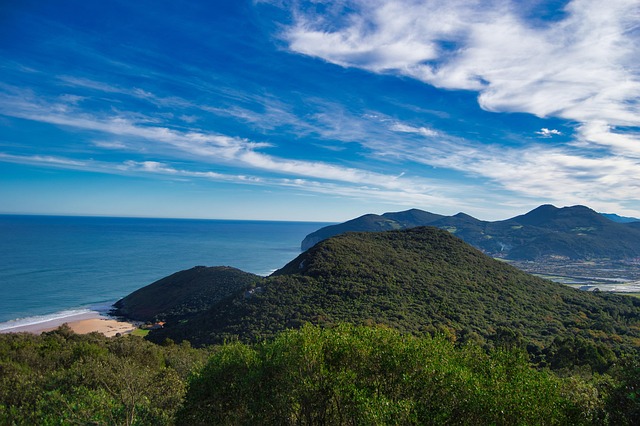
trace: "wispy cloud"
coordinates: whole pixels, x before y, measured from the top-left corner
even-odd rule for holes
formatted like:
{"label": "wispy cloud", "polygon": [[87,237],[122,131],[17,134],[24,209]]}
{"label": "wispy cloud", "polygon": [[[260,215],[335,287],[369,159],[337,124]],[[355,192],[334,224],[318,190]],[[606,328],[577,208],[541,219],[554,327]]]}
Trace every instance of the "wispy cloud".
{"label": "wispy cloud", "polygon": [[128,146],[124,142],[116,140],[111,141],[109,140],[96,140],[92,142],[96,147],[117,150],[123,150],[128,149]]}
{"label": "wispy cloud", "polygon": [[[225,174],[212,170],[192,170],[171,166],[165,161],[126,161],[122,163],[110,163],[40,155],[21,158],[4,154],[0,160],[36,163],[53,167],[79,168],[108,173],[145,173],[185,179],[198,179],[288,187],[316,193],[417,205],[435,202],[454,205],[456,197],[467,199],[474,190],[458,182],[455,190],[429,174],[432,168],[455,170],[468,176],[481,178],[477,185],[491,185],[518,195],[560,204],[581,203],[588,199],[594,207],[600,206],[611,211],[624,211],[619,204],[607,200],[614,198],[624,200],[637,193],[640,167],[630,156],[635,152],[627,134],[617,134],[605,123],[592,123],[579,127],[580,140],[568,146],[553,147],[538,145],[506,148],[498,145],[480,146],[472,141],[452,136],[441,130],[416,122],[405,122],[373,110],[354,114],[338,104],[310,99],[311,111],[302,121],[284,102],[274,103],[273,109],[265,108],[265,117],[254,111],[248,119],[258,123],[278,114],[274,111],[289,111],[279,117],[279,125],[290,126],[300,135],[313,134],[323,139],[357,144],[364,149],[360,154],[364,158],[396,162],[401,168],[391,175],[389,166],[375,172],[371,163],[361,168],[325,162],[278,157],[267,153],[275,142],[266,143],[192,128],[172,128],[153,118],[137,113],[114,112],[102,113],[83,111],[75,101],[57,98],[49,102],[26,92],[3,95],[0,104],[0,114],[62,126],[78,131],[99,132],[92,142],[94,147],[122,153],[138,153],[213,166],[237,167],[245,170],[237,174]],[[607,141],[607,147],[624,151],[627,156],[606,154],[597,159],[589,154],[593,146],[600,146],[604,137],[621,139]],[[542,128],[537,134],[544,138],[562,134],[557,129]],[[421,170],[411,164],[430,166]]]}
{"label": "wispy cloud", "polygon": [[[98,132],[106,136],[93,142],[95,147],[128,152],[148,151],[158,155],[162,152],[176,159],[180,158],[205,164],[235,166],[258,172],[266,172],[274,176],[285,176],[276,182],[293,182],[293,177],[318,179],[324,181],[331,181],[351,187],[350,191],[363,190],[384,194],[394,191],[398,198],[407,197],[414,199],[433,192],[438,185],[432,180],[416,177],[404,177],[317,161],[302,160],[278,157],[261,151],[272,145],[243,138],[194,130],[180,130],[157,125],[143,118],[139,122],[128,117],[118,116],[99,116],[74,109],[72,105],[61,105],[27,97],[6,95],[0,98],[0,113],[9,116],[62,126],[77,130]],[[221,177],[217,174],[180,171],[154,161],[124,163],[118,170],[133,170],[188,177]],[[91,162],[90,167],[99,169],[107,166],[97,167],[98,162]],[[30,161],[38,161],[41,157],[29,157]],[[69,164],[76,167],[84,164]],[[56,165],[65,165],[61,161]]]}
{"label": "wispy cloud", "polygon": [[334,197],[345,197],[367,201],[375,200],[410,206],[439,204],[442,208],[460,206],[458,199],[445,193],[443,189],[432,186],[427,190],[424,185],[409,185],[402,187],[393,185],[386,187],[373,184],[353,184],[349,182],[336,182],[299,178],[284,178],[222,173],[208,170],[193,170],[173,166],[165,162],[145,160],[147,161],[128,160],[121,162],[110,162],[91,160],[81,161],[67,158],[36,155],[15,155],[0,153],[0,162],[7,162],[94,172],[99,173],[122,175],[145,175],[164,176],[172,180],[197,179],[218,182],[225,182],[274,188],[278,187],[298,190],[307,193],[328,195]]}
{"label": "wispy cloud", "polygon": [[[590,148],[577,143],[565,146],[552,146],[537,144],[507,147],[499,144],[484,145],[423,126],[405,123],[382,116],[368,115],[369,125],[374,128],[377,120],[381,127],[387,126],[388,133],[372,132],[366,140],[373,155],[396,159],[404,164],[419,164],[437,168],[460,171],[466,176],[481,178],[477,185],[491,184],[497,189],[501,188],[522,197],[565,205],[584,203],[586,199],[596,208],[622,210],[624,201],[634,199],[640,187],[640,165],[636,158],[601,152],[596,157]],[[561,132],[554,129],[544,129],[540,131],[543,135],[556,135]],[[597,127],[589,130],[596,133]]]}
{"label": "wispy cloud", "polygon": [[[165,97],[159,96],[151,92],[138,87],[129,88],[119,86],[115,84],[109,84],[94,80],[82,77],[78,77],[70,75],[62,75],[57,77],[64,87],[73,88],[88,89],[97,92],[112,94],[125,95],[134,98],[147,101],[150,103],[159,107],[192,107],[193,103],[179,97],[173,96]],[[80,100],[84,98],[71,95],[64,95],[68,98],[71,97]]]}
{"label": "wispy cloud", "polygon": [[550,138],[554,136],[558,136],[563,134],[558,130],[556,129],[541,128],[541,130],[536,132],[535,133],[541,137],[544,138]]}
{"label": "wispy cloud", "polygon": [[[573,0],[566,5],[563,19],[535,26],[520,15],[521,4],[516,1],[482,2],[434,0],[430,1],[400,0],[354,0],[341,2],[319,14],[314,7],[301,7],[298,2],[291,3],[294,21],[282,34],[291,50],[347,67],[356,67],[379,73],[391,73],[408,76],[441,88],[476,90],[479,94],[479,103],[486,110],[498,112],[526,112],[542,117],[554,116],[585,123],[584,139],[592,143],[618,149],[620,143],[640,145],[635,134],[624,140],[614,130],[620,126],[640,126],[640,68],[636,65],[640,52],[640,4],[634,0]],[[604,123],[598,132],[590,131],[593,122]]]}
{"label": "wispy cloud", "polygon": [[578,129],[580,137],[576,144],[580,146],[600,148],[605,147],[610,149],[615,153],[619,155],[635,158],[636,160],[640,159],[640,131],[625,131],[627,132],[617,131],[613,126],[602,120],[594,120],[581,125]]}
{"label": "wispy cloud", "polygon": [[552,202],[562,205],[583,203],[587,199],[594,208],[622,209],[622,203],[640,190],[640,169],[636,160],[619,156],[587,157],[584,152],[563,148],[551,148],[547,146],[536,145],[525,148],[506,148],[502,146],[489,146],[479,147],[458,140],[454,143],[442,143],[438,145],[426,146],[413,152],[404,152],[405,157],[433,166],[457,170],[488,179],[497,185],[521,196]]}
{"label": "wispy cloud", "polygon": [[440,135],[440,132],[437,131],[430,128],[422,127],[416,127],[401,123],[393,123],[389,128],[393,131],[405,133],[412,133],[417,134],[428,137],[435,137]]}
{"label": "wispy cloud", "polygon": [[[410,206],[421,205],[438,205],[444,208],[450,208],[461,205],[459,199],[446,191],[447,188],[432,185],[428,188],[416,181],[410,182],[415,185],[383,187],[374,183],[365,184],[361,183],[337,182],[300,178],[284,178],[243,175],[230,175],[207,171],[196,171],[174,168],[165,163],[152,161],[139,162],[129,160],[115,167],[116,171],[158,174],[174,177],[185,177],[263,186],[273,188],[278,187],[298,190],[303,192],[370,201],[374,200]],[[400,183],[408,183],[400,181],[400,176],[387,178]],[[461,187],[456,189],[461,193],[468,188]]]}
{"label": "wispy cloud", "polygon": [[60,157],[45,155],[39,155],[25,156],[9,154],[0,152],[0,161],[12,163],[48,165],[57,167],[80,168],[87,166],[86,162],[77,160]]}

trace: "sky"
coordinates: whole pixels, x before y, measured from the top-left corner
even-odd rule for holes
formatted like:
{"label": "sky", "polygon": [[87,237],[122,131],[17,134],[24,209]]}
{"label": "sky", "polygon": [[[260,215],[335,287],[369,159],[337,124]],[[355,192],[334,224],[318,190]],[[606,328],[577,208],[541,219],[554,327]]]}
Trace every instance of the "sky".
{"label": "sky", "polygon": [[0,213],[325,221],[338,222],[364,214],[417,208],[440,214],[464,212],[485,220],[507,219],[543,204],[586,205],[598,211],[640,217],[640,3],[636,0],[511,1],[435,0],[254,0],[170,1],[2,0],[0,4]]}

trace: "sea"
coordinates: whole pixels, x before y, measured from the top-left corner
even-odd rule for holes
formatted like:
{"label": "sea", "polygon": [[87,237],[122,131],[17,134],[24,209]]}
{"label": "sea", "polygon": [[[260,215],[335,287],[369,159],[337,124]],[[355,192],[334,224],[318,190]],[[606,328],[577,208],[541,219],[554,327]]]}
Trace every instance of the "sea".
{"label": "sea", "polygon": [[197,266],[232,266],[247,272],[265,276],[282,267],[300,254],[300,244],[306,235],[330,223],[261,221],[96,217],[19,215],[0,215],[0,331],[94,311],[106,314],[115,302],[129,293],[175,272]]}

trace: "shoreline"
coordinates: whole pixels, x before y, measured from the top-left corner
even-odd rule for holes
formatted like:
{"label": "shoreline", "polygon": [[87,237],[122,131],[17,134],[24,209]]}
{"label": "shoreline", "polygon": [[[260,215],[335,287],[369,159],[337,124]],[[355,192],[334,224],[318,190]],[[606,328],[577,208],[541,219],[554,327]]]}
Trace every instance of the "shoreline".
{"label": "shoreline", "polygon": [[0,334],[15,333],[23,333],[40,334],[44,332],[52,331],[66,323],[76,334],[87,334],[93,332],[98,332],[108,337],[112,337],[119,333],[122,334],[128,334],[139,327],[134,323],[105,316],[96,311],[90,311],[75,314],[63,317],[46,320],[36,323],[21,325],[0,330]]}

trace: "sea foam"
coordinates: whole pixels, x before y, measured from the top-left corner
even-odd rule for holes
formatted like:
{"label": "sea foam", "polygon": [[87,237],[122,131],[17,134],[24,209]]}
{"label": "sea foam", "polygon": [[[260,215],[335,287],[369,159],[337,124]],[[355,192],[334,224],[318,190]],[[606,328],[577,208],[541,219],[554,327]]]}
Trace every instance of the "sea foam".
{"label": "sea foam", "polygon": [[88,308],[82,308],[80,309],[73,309],[56,312],[51,314],[34,316],[16,319],[0,323],[0,332],[9,332],[13,329],[29,326],[60,320],[74,318],[79,316],[83,316],[91,314],[100,314],[96,311]]}

